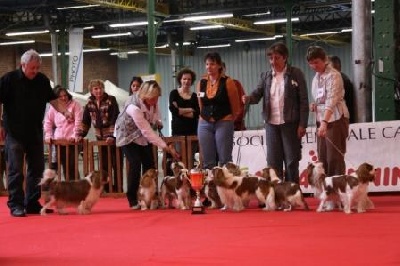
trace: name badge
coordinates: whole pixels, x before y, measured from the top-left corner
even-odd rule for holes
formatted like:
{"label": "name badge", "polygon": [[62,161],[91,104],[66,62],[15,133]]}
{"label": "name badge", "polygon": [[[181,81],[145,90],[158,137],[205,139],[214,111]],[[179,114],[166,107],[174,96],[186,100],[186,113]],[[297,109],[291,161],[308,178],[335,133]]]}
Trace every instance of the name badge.
{"label": "name badge", "polygon": [[323,98],[325,95],[325,89],[323,87],[319,87],[317,90],[317,98]]}
{"label": "name badge", "polygon": [[202,98],[205,96],[205,92],[198,92],[197,95],[197,97]]}

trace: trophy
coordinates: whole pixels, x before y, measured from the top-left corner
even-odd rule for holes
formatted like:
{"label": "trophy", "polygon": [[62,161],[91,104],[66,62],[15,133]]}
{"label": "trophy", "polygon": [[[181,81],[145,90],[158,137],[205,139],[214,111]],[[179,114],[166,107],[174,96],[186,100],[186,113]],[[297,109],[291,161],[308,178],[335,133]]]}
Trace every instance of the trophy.
{"label": "trophy", "polygon": [[191,187],[195,190],[196,194],[196,199],[193,207],[192,208],[192,214],[203,214],[205,213],[204,208],[200,199],[200,190],[202,189],[204,181],[204,173],[200,170],[195,169],[197,170],[191,170],[190,175]]}

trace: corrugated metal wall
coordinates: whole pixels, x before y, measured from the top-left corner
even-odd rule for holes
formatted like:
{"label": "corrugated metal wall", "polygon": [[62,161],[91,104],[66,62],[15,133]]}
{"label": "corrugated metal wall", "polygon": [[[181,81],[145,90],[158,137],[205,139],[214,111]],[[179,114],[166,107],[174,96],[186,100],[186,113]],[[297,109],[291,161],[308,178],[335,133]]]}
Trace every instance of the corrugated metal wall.
{"label": "corrugated metal wall", "polygon": [[[265,57],[265,48],[273,43],[255,43],[237,44],[228,48],[214,49],[219,52],[227,67],[227,74],[240,81],[245,89],[247,94],[256,87],[261,72],[269,69],[269,65]],[[168,101],[169,93],[174,87],[174,82],[172,61],[170,56],[161,55],[157,55],[156,62],[156,71],[160,74],[161,78],[162,96],[160,100],[163,122],[165,126],[163,132],[167,137],[169,134],[169,119]],[[131,55],[126,59],[120,59],[118,66],[118,83],[121,88],[128,89],[129,83],[132,76],[148,74],[148,59],[147,55]],[[305,59],[307,47],[313,43],[308,42],[295,42],[293,45],[293,51],[291,55],[292,64],[302,69],[306,77],[308,84],[310,84],[314,73],[309,67]],[[325,48],[328,54],[339,56],[342,60],[342,71],[352,78],[351,59],[351,45],[333,46],[321,43],[317,44]],[[184,58],[183,65],[189,67],[197,73],[197,82],[205,70],[203,58],[208,51],[201,49],[196,49],[193,56],[188,56]],[[260,128],[263,124],[261,113],[262,103],[250,106],[248,114],[246,116],[246,126],[249,128]],[[310,124],[312,118],[310,116]]]}

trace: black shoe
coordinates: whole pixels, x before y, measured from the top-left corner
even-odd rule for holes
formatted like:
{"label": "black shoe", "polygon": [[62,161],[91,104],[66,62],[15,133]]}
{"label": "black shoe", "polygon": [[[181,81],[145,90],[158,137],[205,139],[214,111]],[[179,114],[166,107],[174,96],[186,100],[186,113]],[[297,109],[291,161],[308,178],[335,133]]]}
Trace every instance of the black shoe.
{"label": "black shoe", "polygon": [[[42,208],[43,207],[39,205],[37,206],[36,206],[32,208],[27,208],[26,211],[27,214],[40,214],[40,212]],[[54,210],[50,209],[46,209],[46,212],[47,214],[54,213]]]}
{"label": "black shoe", "polygon": [[24,209],[18,208],[13,209],[11,211],[11,215],[14,217],[25,217],[26,215]]}

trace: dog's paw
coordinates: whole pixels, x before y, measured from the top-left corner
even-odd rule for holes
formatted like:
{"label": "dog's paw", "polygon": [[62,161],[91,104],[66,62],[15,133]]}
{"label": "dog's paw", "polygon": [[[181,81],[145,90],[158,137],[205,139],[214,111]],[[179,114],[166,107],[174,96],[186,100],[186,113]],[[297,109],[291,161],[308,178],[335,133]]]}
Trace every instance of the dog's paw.
{"label": "dog's paw", "polygon": [[46,208],[42,208],[40,211],[40,215],[42,216],[46,216],[47,215],[46,210]]}

